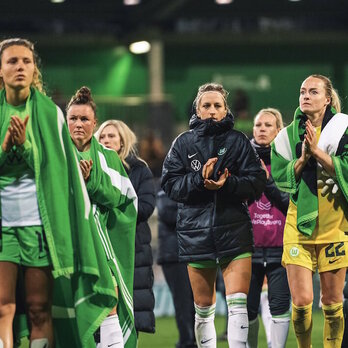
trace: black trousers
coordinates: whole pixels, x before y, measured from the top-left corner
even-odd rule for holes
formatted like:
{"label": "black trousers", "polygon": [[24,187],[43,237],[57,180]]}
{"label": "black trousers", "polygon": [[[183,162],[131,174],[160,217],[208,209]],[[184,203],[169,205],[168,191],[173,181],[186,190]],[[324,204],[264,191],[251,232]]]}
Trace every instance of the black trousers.
{"label": "black trousers", "polygon": [[271,315],[280,315],[289,310],[290,302],[290,292],[288,284],[286,270],[278,263],[272,263],[264,265],[263,263],[252,263],[252,274],[249,292],[247,300],[248,314],[249,320],[253,320],[258,316],[260,301],[260,296],[265,275],[267,276],[268,286],[268,295]]}
{"label": "black trousers", "polygon": [[178,263],[172,263],[168,264],[163,264],[162,269],[167,283],[171,292],[173,299],[175,311],[175,317],[179,333],[179,340],[175,347],[179,348],[183,348],[196,347],[194,329],[194,321],[195,314],[193,296],[189,280],[187,268],[186,264]]}

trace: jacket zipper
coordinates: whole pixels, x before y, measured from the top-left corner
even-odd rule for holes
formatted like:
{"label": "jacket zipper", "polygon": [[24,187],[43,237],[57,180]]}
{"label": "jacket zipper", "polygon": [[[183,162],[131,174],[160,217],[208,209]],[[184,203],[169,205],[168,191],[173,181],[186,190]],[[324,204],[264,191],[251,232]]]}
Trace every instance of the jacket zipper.
{"label": "jacket zipper", "polygon": [[215,237],[215,235],[213,227],[215,225],[216,209],[217,196],[217,192],[215,190],[214,195],[214,204],[212,213],[211,224],[211,228],[214,240],[215,247],[216,251],[215,257],[217,265],[218,263],[219,265],[219,259],[217,255],[218,250],[217,249],[217,245]]}

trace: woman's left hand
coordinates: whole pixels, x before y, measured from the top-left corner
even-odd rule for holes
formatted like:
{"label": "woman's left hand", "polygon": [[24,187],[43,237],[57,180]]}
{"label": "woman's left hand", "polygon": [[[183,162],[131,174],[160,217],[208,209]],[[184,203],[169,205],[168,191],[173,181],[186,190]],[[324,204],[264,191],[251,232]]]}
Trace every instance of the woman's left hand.
{"label": "woman's left hand", "polygon": [[21,120],[21,118],[17,116],[12,116],[10,122],[10,131],[12,136],[13,142],[14,145],[18,146],[23,145],[26,139],[26,127],[30,116],[26,116],[24,120]]}
{"label": "woman's left hand", "polygon": [[306,123],[305,145],[306,147],[307,153],[313,155],[317,149],[317,144],[316,131],[309,120],[307,120]]}
{"label": "woman's left hand", "polygon": [[224,172],[220,177],[218,181],[214,181],[209,179],[205,179],[204,182],[204,187],[209,190],[217,190],[221,188],[225,183],[228,176],[229,176],[229,172],[227,168],[225,168]]}

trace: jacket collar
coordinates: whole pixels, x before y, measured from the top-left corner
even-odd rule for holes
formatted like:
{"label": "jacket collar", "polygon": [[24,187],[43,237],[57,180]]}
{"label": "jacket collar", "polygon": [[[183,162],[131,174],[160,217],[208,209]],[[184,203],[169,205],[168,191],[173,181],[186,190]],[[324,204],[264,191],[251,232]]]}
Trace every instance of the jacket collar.
{"label": "jacket collar", "polygon": [[221,134],[233,129],[234,123],[234,118],[232,114],[228,113],[225,118],[220,121],[215,121],[211,119],[207,119],[203,120],[195,114],[191,118],[189,124],[190,129],[194,129],[200,136],[207,135],[216,135]]}
{"label": "jacket collar", "polygon": [[250,141],[253,147],[256,151],[260,158],[264,161],[266,165],[270,164],[270,160],[271,146],[262,146],[257,143],[254,138]]}

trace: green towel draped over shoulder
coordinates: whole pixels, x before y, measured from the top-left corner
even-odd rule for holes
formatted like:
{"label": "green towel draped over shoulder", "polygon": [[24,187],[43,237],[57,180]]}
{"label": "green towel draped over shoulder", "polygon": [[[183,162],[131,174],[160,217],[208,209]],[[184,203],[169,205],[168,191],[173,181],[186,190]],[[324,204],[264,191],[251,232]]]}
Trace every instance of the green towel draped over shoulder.
{"label": "green towel draped over shoulder", "polygon": [[93,137],[91,141],[90,153],[93,163],[89,180],[87,182],[87,189],[92,202],[94,204],[102,206],[101,210],[107,208],[108,213],[107,216],[106,228],[116,257],[109,260],[109,265],[113,272],[117,281],[119,295],[119,301],[117,306],[117,310],[123,334],[124,344],[126,348],[131,348],[136,347],[137,337],[134,324],[133,301],[133,285],[135,250],[135,234],[137,215],[137,196],[119,157],[115,151],[108,149],[102,145]]}
{"label": "green towel draped over shoulder", "polygon": [[[29,113],[29,122],[27,126],[27,131],[30,135],[34,161],[34,170],[40,214],[43,223],[52,262],[52,272],[55,279],[53,309],[55,335],[56,339],[56,347],[95,347],[93,336],[94,332],[117,302],[110,273],[102,246],[97,236],[90,203],[82,175],[80,171],[76,154],[61,110],[48,98],[32,87],[30,95],[27,101],[27,109]],[[0,93],[0,130],[4,124],[4,109],[5,93],[3,89]]]}
{"label": "green towel draped over shoulder", "polygon": [[[297,207],[297,227],[299,231],[305,235],[310,236],[315,228],[318,214],[317,179],[317,170],[318,166],[322,169],[321,165],[313,158],[308,161],[301,174],[300,180],[296,182],[294,167],[296,161],[301,156],[302,144],[304,140],[306,116],[298,107],[295,112],[293,122],[285,128],[281,130],[271,145],[272,150],[271,155],[271,165],[272,175],[278,187],[284,191],[290,193],[290,198]],[[332,157],[335,169],[336,175],[334,179],[348,201],[348,194],[348,115],[336,112],[334,108],[328,106],[323,120],[320,138],[317,146]]]}

